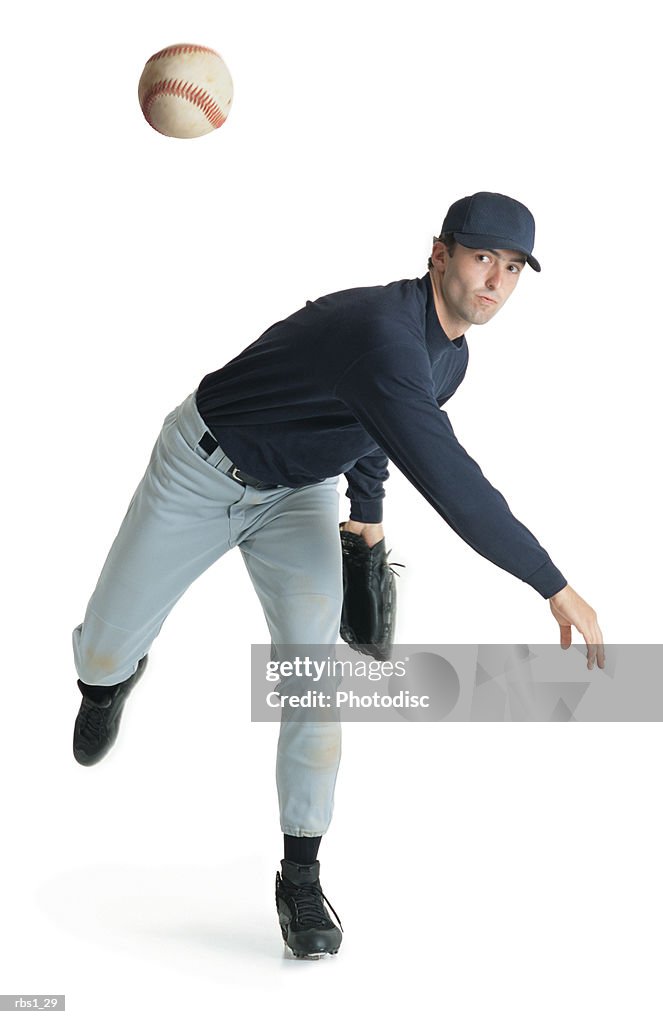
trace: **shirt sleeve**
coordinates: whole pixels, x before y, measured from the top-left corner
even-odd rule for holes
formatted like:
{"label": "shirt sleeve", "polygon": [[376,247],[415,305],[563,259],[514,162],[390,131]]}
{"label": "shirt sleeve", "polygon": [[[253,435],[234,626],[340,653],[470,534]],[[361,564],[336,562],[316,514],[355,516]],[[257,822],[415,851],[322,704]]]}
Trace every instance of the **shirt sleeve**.
{"label": "shirt sleeve", "polygon": [[388,465],[388,457],[378,448],[359,459],[352,468],[344,473],[349,484],[346,494],[351,503],[350,520],[366,523],[381,523],[383,516],[383,501],[385,494],[383,483],[389,478]]}
{"label": "shirt sleeve", "polygon": [[457,440],[447,414],[437,404],[427,354],[418,346],[398,341],[366,352],[351,364],[337,381],[334,394],[348,407],[387,456],[465,542],[486,559],[530,585],[545,598],[551,597],[565,586],[567,582],[536,538],[512,513],[504,497],[484,476],[479,466]]}

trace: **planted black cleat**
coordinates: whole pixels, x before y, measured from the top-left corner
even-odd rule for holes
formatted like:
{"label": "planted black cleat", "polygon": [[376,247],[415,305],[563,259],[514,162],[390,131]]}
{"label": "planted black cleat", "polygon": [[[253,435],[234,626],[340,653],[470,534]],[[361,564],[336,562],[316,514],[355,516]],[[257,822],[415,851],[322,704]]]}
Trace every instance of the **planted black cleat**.
{"label": "planted black cleat", "polygon": [[[319,860],[305,866],[288,860],[281,860],[282,873],[276,872],[276,905],[284,942],[297,959],[318,959],[327,954],[336,954],[342,941],[342,927],[340,919],[322,891],[319,880]],[[334,925],[324,905],[325,901],[333,912],[339,926]]]}
{"label": "planted black cleat", "polygon": [[135,672],[125,681],[109,686],[94,686],[86,684],[79,679],[77,683],[83,698],[76,720],[74,729],[73,746],[74,757],[79,764],[86,766],[94,765],[106,755],[116,741],[124,704],[129,694],[145,670],[148,654],[139,661]]}

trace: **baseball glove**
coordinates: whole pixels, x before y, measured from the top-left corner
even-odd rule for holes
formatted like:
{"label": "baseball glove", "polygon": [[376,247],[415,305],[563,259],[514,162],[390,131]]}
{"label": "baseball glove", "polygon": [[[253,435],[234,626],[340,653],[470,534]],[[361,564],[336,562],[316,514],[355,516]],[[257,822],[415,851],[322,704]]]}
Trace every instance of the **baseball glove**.
{"label": "baseball glove", "polygon": [[343,564],[343,590],[344,596],[340,632],[342,638],[352,649],[381,661],[389,659],[392,650],[395,627],[396,599],[395,571],[391,565],[403,567],[401,563],[388,563],[384,538],[370,548],[361,536],[342,529],[340,524]]}

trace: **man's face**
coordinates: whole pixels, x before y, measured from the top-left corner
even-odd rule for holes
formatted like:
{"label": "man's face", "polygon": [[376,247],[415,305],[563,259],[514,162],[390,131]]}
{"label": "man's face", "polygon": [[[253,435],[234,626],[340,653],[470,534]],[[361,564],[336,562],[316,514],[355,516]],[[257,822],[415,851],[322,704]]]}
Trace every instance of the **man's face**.
{"label": "man's face", "polygon": [[483,324],[489,321],[505,303],[515,288],[525,265],[525,259],[522,253],[512,250],[470,249],[457,242],[451,259],[443,243],[435,245],[443,260],[443,266],[437,265],[440,271],[442,294],[450,313],[457,318],[470,324]]}

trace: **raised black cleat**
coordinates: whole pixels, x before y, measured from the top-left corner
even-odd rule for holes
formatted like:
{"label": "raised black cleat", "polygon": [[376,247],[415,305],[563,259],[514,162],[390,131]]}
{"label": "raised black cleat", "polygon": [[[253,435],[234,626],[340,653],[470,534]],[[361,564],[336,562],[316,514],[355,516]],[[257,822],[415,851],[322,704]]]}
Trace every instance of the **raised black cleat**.
{"label": "raised black cleat", "polygon": [[125,681],[109,686],[95,686],[86,684],[79,679],[77,683],[83,698],[76,720],[74,729],[73,746],[74,757],[79,764],[86,766],[94,765],[106,755],[116,741],[124,704],[129,694],[145,670],[148,654],[139,661],[135,672]]}
{"label": "raised black cleat", "polygon": [[[281,860],[282,873],[276,872],[276,903],[282,935],[285,943],[297,959],[318,959],[327,954],[337,954],[342,940],[342,927],[340,919],[322,891],[319,880],[320,863],[316,860],[313,864],[303,865],[287,860]],[[334,924],[324,905],[326,901],[338,922],[339,928]]]}

